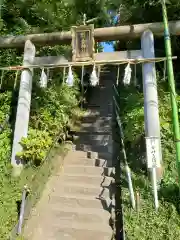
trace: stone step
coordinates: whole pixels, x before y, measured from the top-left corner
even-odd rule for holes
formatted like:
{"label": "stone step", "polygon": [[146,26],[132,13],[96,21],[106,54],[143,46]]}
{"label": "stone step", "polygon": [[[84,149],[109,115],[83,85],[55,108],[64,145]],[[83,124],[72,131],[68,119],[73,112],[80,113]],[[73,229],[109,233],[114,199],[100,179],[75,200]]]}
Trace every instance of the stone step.
{"label": "stone step", "polygon": [[50,197],[49,200],[49,204],[53,205],[57,205],[62,206],[68,208],[66,207],[82,208],[97,209],[109,210],[110,204],[111,206],[111,201],[109,197],[99,199],[95,197],[97,196],[89,196],[77,194],[76,195],[70,194],[58,194],[55,195]]}
{"label": "stone step", "polygon": [[89,184],[83,183],[80,184],[76,183],[65,183],[65,182],[62,184],[58,184],[60,183],[55,184],[54,187],[52,194],[53,195],[59,195],[60,192],[63,197],[63,194],[73,194],[71,195],[79,194],[89,196],[94,196],[98,198],[102,197],[106,198],[110,197],[110,192],[108,188],[104,188],[99,186],[94,186]]}
{"label": "stone step", "polygon": [[54,221],[58,222],[61,221],[65,222],[69,225],[70,225],[74,222],[81,223],[98,223],[109,224],[110,214],[110,212],[103,210],[105,209],[82,208],[68,207],[57,205],[51,205],[53,204],[49,205],[49,210],[47,210],[48,217],[54,219]]}
{"label": "stone step", "polygon": [[99,159],[101,158],[95,160],[95,166],[100,167],[108,167],[108,165],[109,167],[108,162],[110,162],[104,159]]}
{"label": "stone step", "polygon": [[[47,223],[46,229],[45,229],[43,234],[40,235],[44,237],[42,239],[39,235],[39,239],[48,240],[62,240],[66,239],[71,240],[84,240],[84,239],[88,240],[92,240],[92,238],[99,240],[111,240],[112,235],[112,231],[111,227],[105,224],[104,225],[100,223],[99,224],[95,223],[96,224],[92,223],[91,224],[87,223],[72,223],[70,226],[68,223],[61,221],[53,223],[49,224]],[[37,229],[37,232],[43,232],[42,226],[41,229]],[[45,234],[47,230],[48,234]]]}
{"label": "stone step", "polygon": [[87,152],[86,151],[78,150],[74,150],[76,151],[71,151],[67,154],[66,159],[71,158],[69,159],[73,158],[71,159],[80,158],[87,158]]}
{"label": "stone step", "polygon": [[110,130],[105,128],[101,131],[100,131],[99,127],[97,127],[97,131],[94,130],[94,127],[95,129],[95,125],[93,128],[94,132],[90,131],[92,132],[89,133],[88,129],[82,129],[82,131],[78,133],[77,132],[75,136],[80,137],[86,137],[86,142],[88,145],[89,141],[96,141],[98,144],[98,142],[106,144],[104,143],[106,143],[110,141],[112,135]]}
{"label": "stone step", "polygon": [[77,165],[66,165],[64,169],[64,173],[67,174],[75,174],[84,175],[88,174],[86,175],[103,176],[110,176],[112,171],[112,168],[100,167],[91,166]]}
{"label": "stone step", "polygon": [[106,105],[102,108],[103,101],[101,104],[100,102],[98,106],[95,101],[94,103],[90,103],[88,107],[90,109],[89,114],[88,116],[91,117],[95,117],[93,116],[99,117],[97,116],[106,117],[112,117],[112,106],[114,106],[110,103],[103,104]]}
{"label": "stone step", "polygon": [[93,119],[95,122],[96,118],[100,117],[99,111],[95,109],[93,110],[94,109],[90,110],[92,109],[88,109],[85,113],[83,117],[83,122],[84,120],[88,121]]}
{"label": "stone step", "polygon": [[[108,140],[104,141],[106,140],[95,140],[91,139],[88,141],[87,139],[83,141],[83,145],[80,146],[82,150],[87,151],[98,151],[99,149],[99,152],[102,152],[109,154],[107,153],[111,154],[112,150],[112,143],[108,143]],[[91,142],[91,145],[88,143]]]}
{"label": "stone step", "polygon": [[94,167],[92,166],[102,167],[106,167],[106,165],[107,161],[103,159],[97,159],[81,158],[75,158],[70,161],[64,164],[65,166],[70,164],[73,165],[90,166]]}
{"label": "stone step", "polygon": [[68,183],[79,183],[90,184],[94,186],[109,187],[111,184],[112,178],[110,177],[105,177],[90,175],[86,175],[70,174],[64,174],[62,180],[61,179],[61,184]]}
{"label": "stone step", "polygon": [[[85,134],[90,135],[96,135],[94,134],[99,135],[97,134],[101,135],[109,133],[109,135],[112,135],[111,122],[110,124],[106,123],[105,123],[101,125],[100,126],[101,122],[99,121],[98,120],[97,124],[94,124],[90,119],[89,121],[84,121],[81,126],[81,130],[76,131],[75,133],[78,137],[79,136],[81,132],[85,135]],[[84,129],[89,130],[89,132],[84,132],[83,133]],[[105,130],[106,128],[106,132]]]}
{"label": "stone step", "polygon": [[[98,161],[99,158],[102,163],[101,159],[102,160],[106,161],[106,162],[105,166],[101,166],[103,167],[112,168],[112,155],[110,151],[108,153],[107,151],[105,152],[99,151],[98,154],[96,162],[96,166],[100,166],[102,165],[98,163],[99,159]],[[82,144],[80,144],[76,146],[76,148],[81,149],[83,151],[89,152],[87,151],[92,151],[94,147],[90,145]],[[73,161],[76,158],[71,158],[72,161],[69,161],[69,163]],[[107,170],[106,171],[107,173]]]}

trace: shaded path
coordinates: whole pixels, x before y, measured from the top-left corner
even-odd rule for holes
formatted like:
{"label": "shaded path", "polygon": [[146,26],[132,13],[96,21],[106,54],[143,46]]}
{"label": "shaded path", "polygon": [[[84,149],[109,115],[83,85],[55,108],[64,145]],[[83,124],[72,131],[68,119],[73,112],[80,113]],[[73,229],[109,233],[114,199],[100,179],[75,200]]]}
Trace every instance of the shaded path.
{"label": "shaded path", "polygon": [[93,89],[91,101],[89,103],[87,116],[83,120],[81,131],[78,133],[79,139],[76,144],[76,151],[70,151],[64,161],[64,167],[62,172],[59,168],[59,173],[55,176],[51,177],[44,191],[41,199],[37,205],[33,210],[30,218],[27,223],[24,231],[26,239],[33,240],[39,240],[76,239],[80,240],[83,239],[91,240],[92,238],[100,240],[111,240],[113,235],[113,231],[110,225],[111,216],[113,171],[112,164],[112,128],[111,124],[112,120],[112,80],[109,72],[101,75],[100,85]]}

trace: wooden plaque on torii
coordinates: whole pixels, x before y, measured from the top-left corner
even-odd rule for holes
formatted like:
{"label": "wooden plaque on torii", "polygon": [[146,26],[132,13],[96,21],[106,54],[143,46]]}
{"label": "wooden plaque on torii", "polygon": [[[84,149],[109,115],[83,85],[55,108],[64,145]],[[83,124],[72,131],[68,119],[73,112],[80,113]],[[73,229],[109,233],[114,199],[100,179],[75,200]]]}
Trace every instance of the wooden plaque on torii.
{"label": "wooden plaque on torii", "polygon": [[94,58],[94,51],[95,53],[94,46],[94,26],[93,24],[91,25],[74,26],[71,28],[72,36],[72,61],[75,62],[88,61],[92,61]]}

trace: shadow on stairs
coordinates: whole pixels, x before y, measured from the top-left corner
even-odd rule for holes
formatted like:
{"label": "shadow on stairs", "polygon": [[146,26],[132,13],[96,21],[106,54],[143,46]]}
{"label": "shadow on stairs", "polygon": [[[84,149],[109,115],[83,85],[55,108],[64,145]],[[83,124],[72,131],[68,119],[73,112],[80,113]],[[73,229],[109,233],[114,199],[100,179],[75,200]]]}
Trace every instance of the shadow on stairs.
{"label": "shadow on stairs", "polygon": [[79,138],[75,144],[75,148],[70,151],[64,160],[63,172],[61,169],[56,175],[51,177],[48,183],[41,199],[33,211],[25,227],[24,232],[25,239],[30,240],[77,240],[110,240],[114,239],[114,231],[112,227],[114,225],[112,220],[114,205],[113,201],[114,191],[114,174],[112,148],[112,77],[110,74],[102,75],[99,86],[94,88],[92,92],[92,97],[89,103],[88,114],[83,118],[81,130],[77,135]]}

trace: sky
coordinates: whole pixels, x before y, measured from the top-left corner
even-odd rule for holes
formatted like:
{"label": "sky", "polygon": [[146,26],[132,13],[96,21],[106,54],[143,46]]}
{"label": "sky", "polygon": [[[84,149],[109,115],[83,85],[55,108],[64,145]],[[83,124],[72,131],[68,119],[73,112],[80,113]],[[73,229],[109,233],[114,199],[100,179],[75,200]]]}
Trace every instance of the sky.
{"label": "sky", "polygon": [[[103,41],[102,45],[104,48],[104,52],[113,52],[114,50],[113,45],[113,41],[112,44],[109,44],[108,42],[108,44],[104,42]],[[119,16],[117,14],[114,18],[114,22],[116,22]]]}
{"label": "sky", "polygon": [[102,45],[104,48],[104,52],[113,52],[114,51],[113,44],[114,43],[110,44],[103,42]]}

